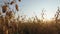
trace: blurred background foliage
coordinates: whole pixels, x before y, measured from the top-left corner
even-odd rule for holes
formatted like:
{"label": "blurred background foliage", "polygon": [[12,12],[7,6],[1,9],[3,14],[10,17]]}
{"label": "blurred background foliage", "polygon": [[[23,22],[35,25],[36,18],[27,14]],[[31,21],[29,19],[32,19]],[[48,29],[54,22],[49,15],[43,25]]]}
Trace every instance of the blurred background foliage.
{"label": "blurred background foliage", "polygon": [[[0,34],[60,34],[60,19],[57,18],[60,16],[60,10],[58,6],[58,9],[55,15],[54,19],[53,19],[49,21],[44,21],[43,22],[44,16],[43,18],[44,15],[43,16],[44,12],[42,11],[43,14],[42,15],[43,20],[42,18],[42,20],[38,19],[38,17],[36,16],[32,18],[27,19],[29,20],[24,19],[27,17],[25,16],[26,17],[20,16],[17,17],[19,18],[15,18],[15,14],[13,10],[14,9],[10,10],[9,5],[15,4],[15,8],[17,11],[18,13],[18,5],[16,4],[16,0],[14,0],[10,2],[6,3],[5,1],[3,6],[1,6],[2,10],[2,12],[0,12]],[[19,0],[17,1],[21,2],[21,0]],[[3,14],[5,15],[2,15]]]}

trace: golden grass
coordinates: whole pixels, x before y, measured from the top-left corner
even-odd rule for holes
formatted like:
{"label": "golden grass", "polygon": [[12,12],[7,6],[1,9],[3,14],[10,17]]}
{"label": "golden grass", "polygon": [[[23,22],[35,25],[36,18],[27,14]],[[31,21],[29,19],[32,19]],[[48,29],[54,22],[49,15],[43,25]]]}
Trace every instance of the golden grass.
{"label": "golden grass", "polygon": [[[6,17],[5,15],[5,17],[1,16],[0,17],[0,34],[60,34],[60,23],[57,23],[57,25],[53,19],[53,21],[49,21],[43,22],[44,21],[37,19],[32,20],[34,21],[29,20],[31,21],[27,20],[27,22],[22,21],[25,19],[21,20],[19,20],[12,18],[7,18],[11,16]],[[11,19],[13,20],[10,20]],[[35,22],[35,20],[36,20],[36,21]]]}

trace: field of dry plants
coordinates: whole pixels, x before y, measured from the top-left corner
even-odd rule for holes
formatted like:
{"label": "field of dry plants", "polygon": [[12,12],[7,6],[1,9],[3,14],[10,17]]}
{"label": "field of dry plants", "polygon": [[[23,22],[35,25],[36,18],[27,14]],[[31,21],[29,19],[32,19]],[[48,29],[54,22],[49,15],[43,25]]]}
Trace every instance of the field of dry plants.
{"label": "field of dry plants", "polygon": [[[37,16],[33,18],[33,20],[30,19],[30,18],[27,20],[24,19],[26,18],[22,18],[24,16],[18,16],[18,18],[15,18],[15,12],[12,10],[10,10],[9,5],[15,4],[15,8],[17,12],[19,11],[18,7],[18,3],[17,5],[16,1],[13,0],[13,1],[7,3],[3,3],[5,4],[1,6],[2,10],[1,12],[0,10],[0,34],[60,34],[60,19],[58,18],[60,15],[59,16],[60,12],[59,7],[55,15],[54,19],[53,19],[49,21],[47,20],[48,21],[43,21],[44,18],[43,15],[42,13],[42,17],[43,19],[42,20],[38,19]],[[17,0],[20,2],[22,0]],[[3,16],[3,14],[4,14],[4,15]],[[20,19],[21,18],[21,21]]]}
{"label": "field of dry plants", "polygon": [[[45,21],[37,19],[35,19],[32,21],[33,20],[29,20],[25,22],[24,23],[24,19],[20,20],[17,19],[19,18],[15,19],[13,17],[9,17],[13,15],[11,15],[8,17],[7,13],[5,17],[1,16],[0,17],[0,34],[60,34],[60,23],[57,22],[57,24],[54,20],[52,21]],[[35,20],[36,20],[36,21],[35,22]]]}

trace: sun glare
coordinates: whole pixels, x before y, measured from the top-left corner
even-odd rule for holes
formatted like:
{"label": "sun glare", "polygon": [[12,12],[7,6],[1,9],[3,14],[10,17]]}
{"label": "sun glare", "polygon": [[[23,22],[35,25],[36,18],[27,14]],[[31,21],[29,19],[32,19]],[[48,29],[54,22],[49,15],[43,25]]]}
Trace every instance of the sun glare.
{"label": "sun glare", "polygon": [[51,18],[51,16],[46,16],[46,19],[50,20]]}
{"label": "sun glare", "polygon": [[51,20],[53,18],[53,14],[49,12],[46,12],[46,16],[44,16],[45,18],[45,20]]}

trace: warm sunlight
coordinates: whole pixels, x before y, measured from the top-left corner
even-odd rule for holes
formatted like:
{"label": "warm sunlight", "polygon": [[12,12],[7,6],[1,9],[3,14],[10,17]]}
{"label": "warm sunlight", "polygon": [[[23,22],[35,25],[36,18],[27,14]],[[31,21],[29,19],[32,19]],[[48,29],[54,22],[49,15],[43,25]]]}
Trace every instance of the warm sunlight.
{"label": "warm sunlight", "polygon": [[60,34],[60,0],[0,0],[0,34]]}
{"label": "warm sunlight", "polygon": [[50,20],[52,17],[53,16],[51,16],[48,14],[47,13],[46,19]]}
{"label": "warm sunlight", "polygon": [[44,18],[46,19],[44,20],[51,20],[54,16],[55,13],[51,12],[45,12]]}
{"label": "warm sunlight", "polygon": [[50,20],[52,17],[50,16],[46,16],[46,19]]}

